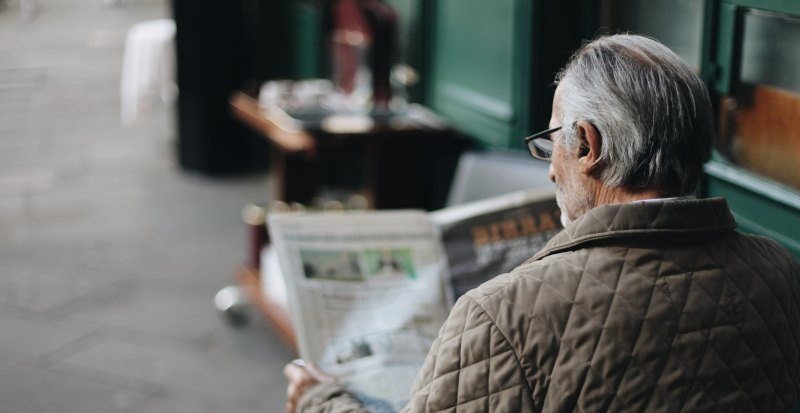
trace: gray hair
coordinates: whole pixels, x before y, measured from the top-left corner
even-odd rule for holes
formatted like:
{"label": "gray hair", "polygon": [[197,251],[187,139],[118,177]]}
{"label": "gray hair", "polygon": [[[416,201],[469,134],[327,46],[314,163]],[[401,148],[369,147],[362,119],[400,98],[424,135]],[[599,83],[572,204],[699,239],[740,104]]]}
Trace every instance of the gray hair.
{"label": "gray hair", "polygon": [[581,120],[589,121],[599,132],[602,138],[602,146],[598,162],[602,169],[601,178],[605,185],[630,188],[657,188],[671,195],[689,194],[696,186],[702,170],[702,165],[710,156],[713,128],[712,112],[707,89],[695,71],[664,45],[647,37],[624,34],[602,37],[586,44],[572,56],[567,66],[557,76],[556,81],[560,86],[561,120],[564,144],[573,150],[578,142],[576,123]]}

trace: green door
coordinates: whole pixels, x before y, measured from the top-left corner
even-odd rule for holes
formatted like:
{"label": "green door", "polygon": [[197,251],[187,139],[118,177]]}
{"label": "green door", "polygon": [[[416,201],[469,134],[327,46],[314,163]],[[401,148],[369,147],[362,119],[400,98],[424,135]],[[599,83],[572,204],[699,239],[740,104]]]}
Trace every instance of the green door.
{"label": "green door", "polygon": [[532,2],[525,0],[441,0],[433,3],[432,8],[431,49],[427,85],[426,103],[447,119],[453,127],[473,137],[486,146],[496,148],[507,148],[528,129],[528,99],[531,40],[531,16]]}

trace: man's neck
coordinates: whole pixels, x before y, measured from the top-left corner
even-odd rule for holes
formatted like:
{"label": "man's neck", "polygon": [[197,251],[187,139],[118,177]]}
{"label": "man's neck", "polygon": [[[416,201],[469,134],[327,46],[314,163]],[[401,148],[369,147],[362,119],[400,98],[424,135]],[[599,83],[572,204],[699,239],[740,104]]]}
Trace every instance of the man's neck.
{"label": "man's neck", "polygon": [[619,204],[650,199],[660,198],[666,196],[663,192],[655,189],[645,189],[634,191],[629,190],[625,188],[601,186],[596,192],[595,199],[595,206],[610,204]]}

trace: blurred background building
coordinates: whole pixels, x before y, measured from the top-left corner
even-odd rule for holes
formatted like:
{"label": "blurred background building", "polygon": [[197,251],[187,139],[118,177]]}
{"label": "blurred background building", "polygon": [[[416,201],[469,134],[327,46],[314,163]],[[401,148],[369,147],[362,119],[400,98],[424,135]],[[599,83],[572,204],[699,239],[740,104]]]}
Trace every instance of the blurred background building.
{"label": "blurred background building", "polygon": [[741,230],[771,236],[800,257],[800,48],[800,3],[780,0],[308,0],[6,0],[0,3],[0,412],[155,412],[282,411],[286,392],[281,367],[294,356],[286,333],[253,309],[248,327],[235,329],[214,306],[213,297],[224,286],[238,282],[258,292],[259,274],[240,212],[245,203],[293,202],[310,206],[357,200],[373,208],[435,208],[528,186],[547,186],[546,165],[528,158],[521,137],[548,126],[554,75],[580,43],[599,34],[630,31],[658,38],[696,68],[708,85],[719,118],[713,158],[706,166],[700,196],[727,196]]}

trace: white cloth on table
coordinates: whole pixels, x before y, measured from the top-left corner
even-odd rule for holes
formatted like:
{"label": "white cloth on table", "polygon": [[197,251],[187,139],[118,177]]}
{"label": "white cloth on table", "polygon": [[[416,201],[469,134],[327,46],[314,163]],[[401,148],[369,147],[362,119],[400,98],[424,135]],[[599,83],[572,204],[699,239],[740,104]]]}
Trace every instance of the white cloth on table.
{"label": "white cloth on table", "polygon": [[177,95],[176,76],[176,62],[174,41],[176,29],[174,20],[168,19],[161,19],[137,23],[129,29],[126,40],[123,63],[120,89],[121,107],[121,120],[123,124],[129,125],[135,123],[153,103],[157,96],[165,103],[172,103]]}

